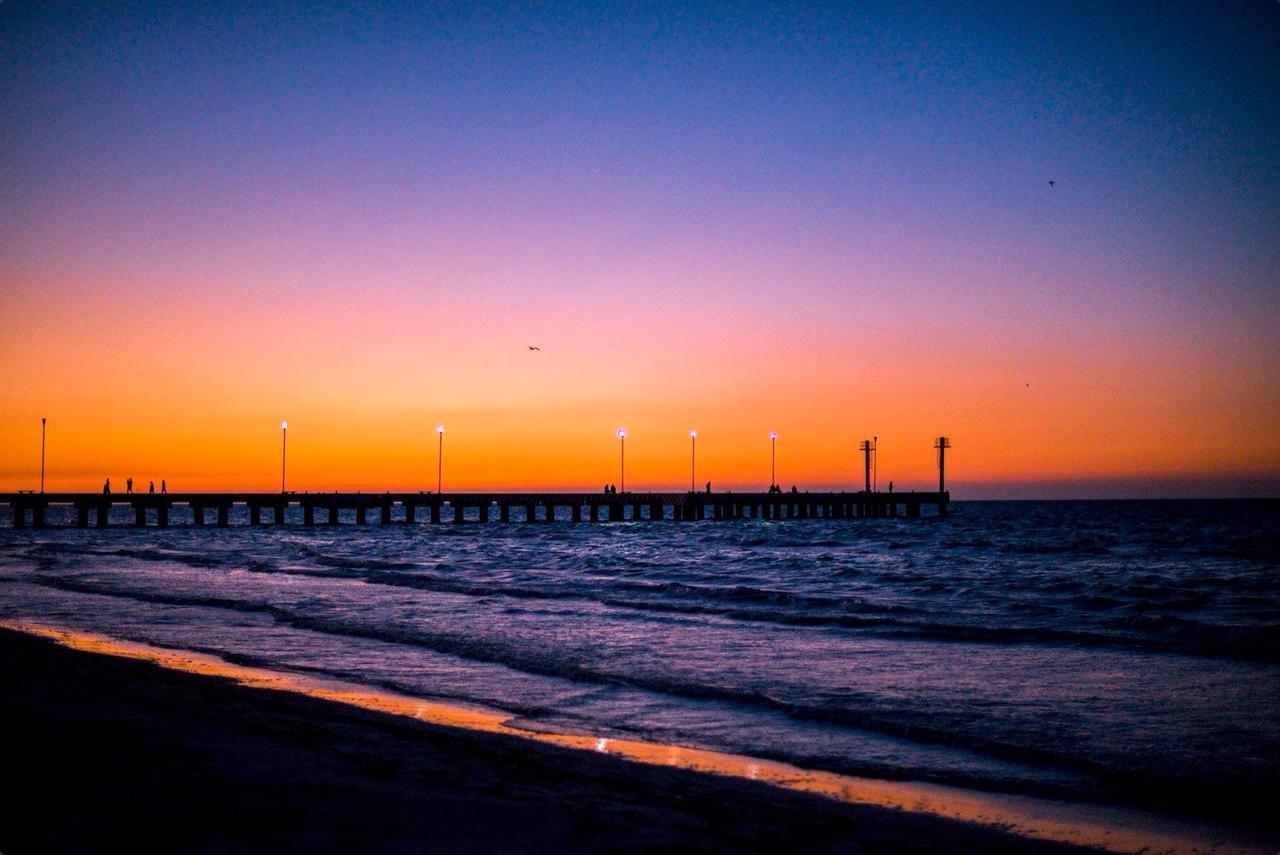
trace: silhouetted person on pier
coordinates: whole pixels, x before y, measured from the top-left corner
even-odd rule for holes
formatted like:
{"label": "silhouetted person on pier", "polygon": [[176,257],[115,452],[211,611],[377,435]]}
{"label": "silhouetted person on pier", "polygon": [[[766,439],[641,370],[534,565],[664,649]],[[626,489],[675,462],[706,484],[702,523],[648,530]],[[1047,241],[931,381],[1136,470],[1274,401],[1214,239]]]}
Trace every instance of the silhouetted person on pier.
{"label": "silhouetted person on pier", "polygon": [[706,484],[706,493],[709,494],[712,492],[712,485],[711,481],[707,481]]}
{"label": "silhouetted person on pier", "polygon": [[149,484],[149,494],[154,494],[155,492],[155,488],[154,481],[150,481]]}
{"label": "silhouetted person on pier", "polygon": [[161,486],[161,491],[160,489],[161,494],[167,494],[167,485],[165,479],[162,479]]}
{"label": "silhouetted person on pier", "polygon": [[133,494],[133,480],[130,476],[126,481],[126,494]]}
{"label": "silhouetted person on pier", "polygon": [[888,491],[891,495],[892,493],[894,488],[894,484],[892,480],[891,480],[888,485]]}
{"label": "silhouetted person on pier", "polygon": [[110,479],[107,478],[104,483],[103,490],[103,494],[109,495],[111,491],[110,483]]}

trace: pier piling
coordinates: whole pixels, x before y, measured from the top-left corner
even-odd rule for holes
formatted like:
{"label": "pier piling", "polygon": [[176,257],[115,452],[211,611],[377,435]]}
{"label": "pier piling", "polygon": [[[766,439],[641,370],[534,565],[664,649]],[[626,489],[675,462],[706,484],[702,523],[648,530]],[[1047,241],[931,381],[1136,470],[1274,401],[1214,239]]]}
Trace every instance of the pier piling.
{"label": "pier piling", "polygon": [[30,493],[0,494],[0,503],[9,505],[14,528],[42,528],[69,517],[48,515],[50,506],[70,506],[75,526],[83,528],[108,525],[112,504],[133,508],[132,525],[170,528],[174,506],[190,509],[192,527],[206,526],[205,511],[215,510],[217,527],[229,527],[232,507],[243,507],[248,526],[263,525],[263,512],[269,508],[274,525],[288,524],[290,506],[298,506],[302,525],[315,526],[317,508],[325,513],[324,524],[337,526],[344,512],[358,525],[369,524],[369,511],[376,512],[381,525],[401,524],[417,524],[419,507],[427,507],[432,524],[440,524],[443,507],[455,525],[469,520],[472,507],[479,523],[512,522],[512,508],[517,508],[516,521],[527,523],[556,522],[558,507],[568,509],[560,520],[580,522],[690,522],[744,519],[768,520],[920,518],[928,506],[945,515],[950,496],[946,492],[862,493],[747,494],[631,493],[625,495],[526,493],[467,494],[397,494],[339,493],[300,495],[248,493],[215,493],[118,496],[80,493],[50,494],[34,498]]}

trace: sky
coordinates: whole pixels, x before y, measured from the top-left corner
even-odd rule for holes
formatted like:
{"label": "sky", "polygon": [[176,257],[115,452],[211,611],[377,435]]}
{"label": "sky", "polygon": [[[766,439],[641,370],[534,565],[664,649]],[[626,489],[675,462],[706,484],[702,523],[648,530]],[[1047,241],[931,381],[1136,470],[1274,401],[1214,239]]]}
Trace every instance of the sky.
{"label": "sky", "polygon": [[99,490],[104,478],[166,479],[171,489],[279,489],[282,420],[287,418],[289,489],[435,489],[438,424],[444,424],[444,489],[595,489],[621,480],[618,428],[625,426],[628,489],[763,488],[770,482],[770,431],[776,431],[777,482],[806,489],[861,487],[860,440],[878,436],[881,487],[936,489],[935,437],[949,435],[948,486],[956,498],[1280,495],[1280,3],[715,4],[101,3],[4,1],[0,15],[0,490],[39,488],[42,417],[47,419],[46,490]]}

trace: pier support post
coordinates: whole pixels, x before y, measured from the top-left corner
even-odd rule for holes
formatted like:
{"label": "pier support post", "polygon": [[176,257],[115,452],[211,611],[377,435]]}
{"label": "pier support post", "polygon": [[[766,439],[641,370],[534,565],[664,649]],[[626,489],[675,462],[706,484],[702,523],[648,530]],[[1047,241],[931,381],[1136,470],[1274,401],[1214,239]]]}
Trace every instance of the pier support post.
{"label": "pier support post", "polygon": [[504,501],[500,506],[499,521],[503,523],[510,523],[510,505]]}
{"label": "pier support post", "polygon": [[146,506],[140,503],[134,503],[135,519],[135,526],[142,527],[146,526],[147,521]]}
{"label": "pier support post", "polygon": [[229,505],[224,503],[219,505],[217,509],[217,526],[223,528],[228,527],[229,523]]}
{"label": "pier support post", "polygon": [[108,524],[110,503],[106,500],[97,505],[96,512],[96,523],[97,527],[106,527]]}
{"label": "pier support post", "polygon": [[169,524],[169,513],[170,505],[167,501],[163,501],[156,507],[156,514],[157,526],[163,528],[167,528]]}
{"label": "pier support post", "polygon": [[367,507],[362,504],[356,506],[355,510],[356,512],[356,525],[367,525]]}
{"label": "pier support post", "polygon": [[273,509],[274,511],[274,525],[283,525],[285,521],[285,515],[286,503],[282,502],[275,505]]}
{"label": "pier support post", "polygon": [[525,504],[525,523],[532,523],[536,521],[536,507],[532,504]]}
{"label": "pier support post", "polygon": [[390,499],[384,499],[381,506],[381,514],[380,521],[382,525],[390,525],[392,521],[392,504]]}
{"label": "pier support post", "polygon": [[582,522],[582,506],[580,502],[576,502],[572,505],[571,516],[572,521],[576,523]]}
{"label": "pier support post", "polygon": [[189,506],[192,512],[192,521],[194,526],[202,526],[205,524],[204,515],[204,506],[197,503],[190,503]]}
{"label": "pier support post", "polygon": [[465,508],[461,502],[454,502],[452,506],[453,514],[453,524],[460,524],[464,522],[464,514]]}
{"label": "pier support post", "polygon": [[32,527],[38,529],[44,528],[45,524],[45,505],[41,502],[36,502],[32,507]]}
{"label": "pier support post", "polygon": [[432,501],[430,508],[430,521],[434,524],[439,524],[441,521],[441,508],[439,500]]}
{"label": "pier support post", "polygon": [[313,503],[309,502],[303,502],[303,520],[304,526],[314,526],[315,522],[315,508]]}
{"label": "pier support post", "polygon": [[24,505],[17,503],[10,503],[13,519],[13,527],[16,529],[26,529],[26,513]]}
{"label": "pier support post", "polygon": [[340,509],[336,501],[328,505],[328,516],[326,522],[329,525],[338,525],[340,518]]}
{"label": "pier support post", "polygon": [[76,505],[77,523],[77,528],[87,528],[89,519],[88,514],[89,508],[84,505]]}
{"label": "pier support post", "polygon": [[410,525],[415,524],[416,520],[416,507],[411,500],[403,503],[405,520],[404,520],[405,524]]}
{"label": "pier support post", "polygon": [[251,504],[248,506],[249,512],[249,522],[251,526],[256,526],[261,524],[260,515],[261,507],[257,504]]}

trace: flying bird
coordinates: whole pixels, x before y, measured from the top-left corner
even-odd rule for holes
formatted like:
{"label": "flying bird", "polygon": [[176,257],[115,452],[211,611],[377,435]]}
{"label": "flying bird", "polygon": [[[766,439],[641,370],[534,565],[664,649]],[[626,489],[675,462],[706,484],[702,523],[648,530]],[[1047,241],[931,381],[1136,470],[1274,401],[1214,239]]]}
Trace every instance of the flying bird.
{"label": "flying bird", "polygon": [[536,351],[540,352],[541,348],[536,346],[528,346],[528,350],[531,351]]}
{"label": "flying bird", "polygon": [[1024,383],[1024,387],[1028,389],[1029,389],[1030,385],[1029,383]]}
{"label": "flying bird", "polygon": [[1055,187],[1056,185],[1054,180],[1049,180],[1048,183],[1051,188]]}

